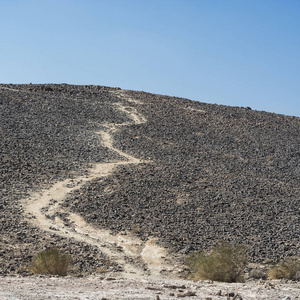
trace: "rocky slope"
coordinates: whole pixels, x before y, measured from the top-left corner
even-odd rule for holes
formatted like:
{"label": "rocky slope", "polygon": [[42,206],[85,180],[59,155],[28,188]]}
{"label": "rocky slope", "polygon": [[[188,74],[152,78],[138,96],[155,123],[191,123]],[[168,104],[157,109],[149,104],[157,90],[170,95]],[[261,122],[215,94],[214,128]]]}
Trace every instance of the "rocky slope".
{"label": "rocky slope", "polygon": [[[92,182],[66,200],[68,206],[85,216],[89,222],[116,230],[134,230],[140,236],[145,238],[151,235],[158,236],[164,245],[183,253],[208,247],[220,238],[249,245],[251,260],[261,262],[268,258],[277,260],[286,256],[299,254],[300,178],[300,122],[299,118],[254,111],[244,108],[211,105],[146,93],[127,91],[130,96],[143,102],[137,107],[147,119],[147,123],[120,130],[115,137],[117,147],[135,156],[150,160],[149,164],[120,168],[111,176],[100,182]],[[109,192],[103,192],[109,186]]]}
{"label": "rocky slope", "polygon": [[[261,262],[270,259],[275,261],[288,256],[299,255],[300,153],[300,118],[255,111],[245,108],[205,104],[184,99],[98,86],[74,86],[64,85],[0,85],[0,160],[0,222],[1,242],[0,265],[3,274],[14,273],[29,262],[33,253],[51,245],[56,245],[74,254],[76,272],[91,272],[106,263],[107,258],[98,247],[75,239],[63,237],[55,232],[46,232],[31,224],[24,216],[24,209],[20,200],[29,196],[31,191],[39,191],[49,188],[56,182],[81,176],[94,164],[124,160],[123,152],[144,161],[138,164],[119,165],[107,176],[89,181],[79,188],[72,191],[62,205],[65,211],[81,215],[87,222],[97,228],[109,229],[116,233],[127,231],[146,241],[150,236],[159,237],[158,244],[183,257],[191,251],[208,248],[219,239],[242,243],[249,246],[250,261]],[[108,124],[127,124],[112,133],[115,148],[123,151],[119,153],[106,147],[95,132],[107,129]],[[115,108],[116,103],[136,110],[147,122],[132,123],[128,113]]]}

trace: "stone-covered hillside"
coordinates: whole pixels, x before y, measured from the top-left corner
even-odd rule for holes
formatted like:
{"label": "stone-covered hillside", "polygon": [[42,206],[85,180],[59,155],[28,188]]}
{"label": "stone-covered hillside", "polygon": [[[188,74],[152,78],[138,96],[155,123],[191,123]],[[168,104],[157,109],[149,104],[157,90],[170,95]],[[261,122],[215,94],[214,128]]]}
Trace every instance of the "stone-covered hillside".
{"label": "stone-covered hillside", "polygon": [[[1,252],[3,272],[13,272],[20,260],[30,261],[30,253],[43,245],[55,244],[63,246],[71,252],[80,252],[84,258],[92,252],[96,254],[89,260],[75,262],[85,271],[97,260],[100,264],[103,257],[96,248],[73,241],[67,241],[56,235],[45,235],[37,228],[33,228],[22,216],[22,208],[19,201],[32,191],[48,187],[55,182],[81,174],[94,163],[120,160],[119,154],[104,147],[96,132],[107,124],[128,122],[128,116],[115,108],[113,103],[120,102],[132,107],[147,119],[145,123],[123,126],[113,134],[114,147],[146,162],[140,164],[119,166],[110,176],[91,181],[67,197],[63,206],[67,210],[78,213],[88,222],[97,227],[110,229],[114,232],[130,231],[145,240],[150,236],[158,236],[160,244],[177,253],[186,254],[194,250],[206,249],[220,239],[247,244],[251,261],[262,262],[269,258],[276,261],[287,256],[299,255],[300,243],[300,118],[255,111],[248,108],[222,106],[196,102],[185,99],[97,86],[61,85],[0,85],[0,214]],[[137,101],[128,102],[126,96]]]}
{"label": "stone-covered hillside", "polygon": [[255,111],[246,108],[212,105],[176,98],[139,92],[127,91],[129,96],[144,103],[136,106],[147,119],[147,123],[122,129],[115,137],[116,144],[121,149],[135,156],[149,160],[149,164],[121,168],[110,177],[100,182],[93,182],[69,199],[67,205],[85,216],[89,222],[118,231],[132,229],[144,238],[150,235],[159,236],[162,242],[176,251],[188,252],[208,247],[219,239],[243,243],[251,246],[251,257],[256,261],[261,261],[267,258],[278,259],[288,255],[299,255],[300,213],[300,118]]}

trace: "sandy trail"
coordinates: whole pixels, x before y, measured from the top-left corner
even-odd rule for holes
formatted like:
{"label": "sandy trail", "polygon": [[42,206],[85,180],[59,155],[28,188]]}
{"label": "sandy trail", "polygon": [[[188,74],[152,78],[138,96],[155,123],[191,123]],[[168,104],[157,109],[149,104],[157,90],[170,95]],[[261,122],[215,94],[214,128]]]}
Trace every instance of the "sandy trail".
{"label": "sandy trail", "polygon": [[[112,134],[117,131],[120,127],[136,124],[141,124],[147,121],[144,117],[137,112],[135,108],[116,103],[114,107],[124,112],[130,117],[132,121],[119,124],[105,124],[106,130],[97,132],[101,138],[103,145],[109,149],[117,153],[124,158],[124,160],[108,163],[98,163],[88,170],[88,176],[79,176],[74,179],[67,179],[56,183],[50,188],[34,194],[27,198],[22,200],[25,218],[34,225],[47,232],[51,232],[66,238],[72,238],[77,241],[84,242],[97,247],[111,260],[122,266],[123,274],[128,278],[140,278],[145,276],[149,276],[157,278],[163,278],[162,272],[172,276],[176,276],[175,270],[179,268],[170,259],[166,259],[166,249],[156,245],[156,238],[150,238],[146,243],[129,233],[113,235],[107,230],[96,228],[86,223],[80,215],[66,211],[61,205],[69,193],[79,189],[86,183],[92,180],[102,178],[111,175],[118,165],[122,165],[146,163],[146,162],[132,156],[114,147],[113,142]],[[128,258],[144,262],[146,267],[141,268],[132,263],[128,263]],[[136,102],[130,98],[124,98],[123,92],[114,92],[115,95],[130,102]],[[60,218],[61,213],[64,213],[64,219]]]}
{"label": "sandy trail", "polygon": [[10,91],[15,91],[19,92],[20,90],[6,87],[0,86],[1,89],[12,90]]}

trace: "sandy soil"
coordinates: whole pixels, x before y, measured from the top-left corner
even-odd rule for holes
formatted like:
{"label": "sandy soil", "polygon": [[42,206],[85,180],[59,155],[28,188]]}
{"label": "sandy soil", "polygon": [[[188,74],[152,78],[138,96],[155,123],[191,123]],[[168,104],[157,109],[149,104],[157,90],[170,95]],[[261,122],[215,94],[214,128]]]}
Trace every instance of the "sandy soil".
{"label": "sandy soil", "polygon": [[130,279],[107,277],[93,276],[82,278],[67,277],[63,278],[53,277],[38,277],[2,277],[0,281],[0,299],[25,299],[29,300],[36,299],[121,299],[174,299],[178,298],[193,299],[210,299],[214,300],[219,299],[234,299],[232,292],[237,299],[281,299],[300,299],[300,283],[286,283],[277,281],[267,282],[262,282],[256,281],[244,283],[236,283],[234,284],[210,282],[195,282],[180,280],[156,280],[142,279],[138,280]]}

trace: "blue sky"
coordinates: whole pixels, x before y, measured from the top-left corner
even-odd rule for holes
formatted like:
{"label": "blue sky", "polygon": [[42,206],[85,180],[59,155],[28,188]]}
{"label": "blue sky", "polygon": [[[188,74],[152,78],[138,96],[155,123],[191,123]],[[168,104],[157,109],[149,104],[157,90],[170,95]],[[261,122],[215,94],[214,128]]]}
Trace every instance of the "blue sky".
{"label": "blue sky", "polygon": [[300,0],[294,0],[97,0],[0,0],[0,83],[48,83],[97,84],[182,97],[204,102],[238,106],[249,106],[255,109],[290,115],[300,116]]}

